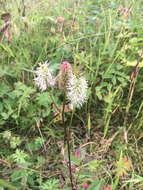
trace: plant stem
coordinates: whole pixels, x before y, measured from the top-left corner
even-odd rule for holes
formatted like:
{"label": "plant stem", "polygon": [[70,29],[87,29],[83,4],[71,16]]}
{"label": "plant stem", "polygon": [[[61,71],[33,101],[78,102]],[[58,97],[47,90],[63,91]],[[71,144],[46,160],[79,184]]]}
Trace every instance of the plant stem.
{"label": "plant stem", "polygon": [[73,184],[72,177],[71,163],[70,150],[70,130],[72,123],[73,116],[74,112],[74,111],[73,109],[72,113],[69,127],[67,137],[67,143],[68,153],[69,167],[69,171],[71,183],[72,190],[75,190],[75,188]]}
{"label": "plant stem", "polygon": [[68,155],[68,159],[69,163],[68,161],[69,174],[71,183],[72,190],[75,190],[73,183],[72,176],[71,163],[70,150],[70,146],[69,139],[70,139],[69,135],[70,135],[68,131],[67,142]]}
{"label": "plant stem", "polygon": [[62,121],[64,129],[64,145],[66,143],[67,137],[67,131],[65,123],[65,117],[64,119],[65,115],[65,92],[64,94],[63,106],[62,113]]}
{"label": "plant stem", "polygon": [[[64,94],[63,106],[62,113],[62,121],[64,129],[64,143],[67,142],[68,156],[68,164],[67,164],[69,172],[69,176],[71,184],[72,190],[75,190],[73,183],[72,176],[71,162],[70,151],[70,141],[69,143],[70,139],[70,131],[69,129],[67,134],[67,131],[65,123],[65,92]],[[70,127],[71,125],[72,120],[70,123]],[[72,116],[73,118],[73,113]]]}

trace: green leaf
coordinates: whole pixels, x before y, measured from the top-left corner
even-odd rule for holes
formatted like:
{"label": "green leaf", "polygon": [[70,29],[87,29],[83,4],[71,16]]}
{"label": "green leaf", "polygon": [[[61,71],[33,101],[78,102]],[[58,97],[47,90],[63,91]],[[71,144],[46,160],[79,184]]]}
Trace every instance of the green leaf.
{"label": "green leaf", "polygon": [[[126,62],[126,66],[130,66],[135,67],[137,63],[137,60],[133,60],[135,61],[128,61]],[[139,67],[143,67],[143,61],[141,61],[138,66]]]}
{"label": "green leaf", "polygon": [[71,159],[72,163],[77,164],[75,165],[79,165],[81,161],[82,160],[77,158],[73,155],[71,155]]}
{"label": "green leaf", "polygon": [[102,100],[101,87],[96,87],[96,94],[100,101],[101,100]]}
{"label": "green leaf", "polygon": [[45,92],[44,93],[40,93],[38,94],[36,100],[39,102],[37,102],[40,106],[44,106],[48,107],[49,105],[49,103],[50,105],[52,101],[50,96],[49,93]]}
{"label": "green leaf", "polygon": [[46,181],[46,182],[41,185],[40,189],[43,190],[59,190],[60,188],[59,189],[60,185],[60,181],[57,179],[53,179],[55,178],[51,179],[50,179]]}
{"label": "green leaf", "polygon": [[4,97],[3,96],[8,94],[11,89],[8,87],[10,86],[8,86],[3,82],[1,82],[0,85],[0,97]]}
{"label": "green leaf", "polygon": [[0,179],[0,185],[9,189],[10,190],[19,190],[17,188],[10,183],[5,180]]}
{"label": "green leaf", "polygon": [[47,109],[43,111],[42,114],[43,117],[47,117],[50,113],[51,111],[50,107],[44,108]]}
{"label": "green leaf", "polygon": [[10,56],[14,57],[14,55],[11,49],[7,46],[3,44],[0,44],[1,47],[9,54],[10,54]]}
{"label": "green leaf", "polygon": [[93,182],[88,188],[88,190],[101,190],[101,182],[97,180],[98,181]]}
{"label": "green leaf", "polygon": [[21,82],[17,82],[16,84],[15,82],[15,90],[12,92],[18,97],[20,97],[21,96],[25,98],[29,98],[31,94],[33,94],[35,91],[36,90],[32,88],[27,86]]}
{"label": "green leaf", "polygon": [[26,158],[28,158],[28,154],[27,154],[22,150],[16,149],[16,152],[10,156],[14,159],[14,161],[17,163],[25,163],[26,162]]}
{"label": "green leaf", "polygon": [[12,182],[17,181],[20,179],[21,179],[27,176],[27,170],[20,170],[22,169],[18,170],[12,173],[11,178]]}
{"label": "green leaf", "polygon": [[135,38],[131,38],[129,41],[130,44],[133,45],[137,44],[138,42],[142,43],[143,39],[143,38],[139,38],[133,37]]}
{"label": "green leaf", "polygon": [[39,137],[38,138],[33,141],[32,141],[29,143],[25,145],[27,150],[29,150],[29,147],[31,151],[35,151],[39,150],[44,143],[44,139],[43,139]]}
{"label": "green leaf", "polygon": [[79,175],[80,180],[82,178],[89,178],[87,179],[95,178],[95,174],[84,170],[80,172],[80,177]]}
{"label": "green leaf", "polygon": [[3,110],[3,105],[4,104],[0,103],[0,114]]}
{"label": "green leaf", "polygon": [[2,112],[1,115],[5,121],[6,120],[9,118],[9,114]]}
{"label": "green leaf", "polygon": [[102,161],[94,160],[93,160],[89,162],[88,167],[90,171],[96,171],[102,163]]}

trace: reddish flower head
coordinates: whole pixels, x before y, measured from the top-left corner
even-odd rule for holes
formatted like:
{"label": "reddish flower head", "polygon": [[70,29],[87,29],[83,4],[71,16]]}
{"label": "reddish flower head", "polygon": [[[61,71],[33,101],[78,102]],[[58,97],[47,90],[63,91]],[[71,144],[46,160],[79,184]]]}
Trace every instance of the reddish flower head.
{"label": "reddish flower head", "polygon": [[62,90],[66,90],[67,88],[67,84],[70,79],[72,75],[72,68],[69,62],[65,61],[61,63],[60,67],[60,71],[58,75],[58,81],[59,89]]}
{"label": "reddish flower head", "polygon": [[62,62],[62,63],[60,67],[60,68],[63,72],[65,69],[65,71],[70,69],[71,67],[69,62],[66,61]]}

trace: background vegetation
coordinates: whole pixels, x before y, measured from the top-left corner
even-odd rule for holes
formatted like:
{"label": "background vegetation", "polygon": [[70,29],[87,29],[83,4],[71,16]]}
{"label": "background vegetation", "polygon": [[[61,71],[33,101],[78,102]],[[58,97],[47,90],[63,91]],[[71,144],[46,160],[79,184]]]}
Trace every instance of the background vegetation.
{"label": "background vegetation", "polygon": [[[71,189],[67,165],[67,148],[64,144],[64,132],[60,114],[54,105],[49,92],[39,92],[35,85],[33,80],[34,76],[33,72],[40,62],[50,61],[52,70],[56,73],[58,72],[62,61],[67,61],[71,63],[75,71],[84,73],[88,82],[89,87],[88,92],[89,97],[87,102],[81,109],[77,109],[73,117],[70,139],[73,181],[76,189],[87,190],[110,190],[112,189],[139,190],[143,189],[143,148],[142,144],[143,132],[143,82],[142,71],[143,17],[143,4],[142,0],[95,0],[1,0],[0,5],[0,119],[0,189],[27,189],[42,190]],[[58,91],[53,90],[54,98],[57,106],[61,109],[63,97]],[[67,108],[66,117],[66,124],[69,125],[71,114]]]}

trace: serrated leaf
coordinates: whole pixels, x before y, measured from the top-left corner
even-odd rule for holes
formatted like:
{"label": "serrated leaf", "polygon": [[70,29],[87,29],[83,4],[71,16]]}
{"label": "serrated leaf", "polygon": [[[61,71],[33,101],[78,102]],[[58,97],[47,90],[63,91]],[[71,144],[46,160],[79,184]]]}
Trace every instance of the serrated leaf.
{"label": "serrated leaf", "polygon": [[40,93],[38,94],[36,99],[38,102],[37,103],[41,106],[49,106],[50,103],[51,105],[52,101],[50,96],[49,93],[45,92],[44,93]]}

